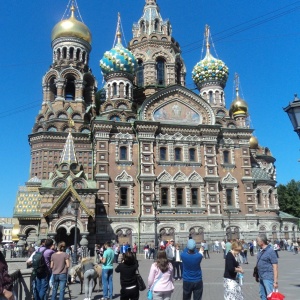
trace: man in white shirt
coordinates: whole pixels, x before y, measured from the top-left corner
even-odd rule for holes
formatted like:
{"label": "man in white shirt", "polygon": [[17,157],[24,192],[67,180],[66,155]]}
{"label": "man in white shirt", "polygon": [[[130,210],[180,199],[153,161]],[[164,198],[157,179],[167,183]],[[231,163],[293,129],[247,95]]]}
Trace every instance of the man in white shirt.
{"label": "man in white shirt", "polygon": [[225,240],[222,240],[221,245],[223,251],[224,259],[226,258],[226,248],[225,244],[226,246]]}
{"label": "man in white shirt", "polygon": [[214,248],[215,252],[220,253],[220,245],[218,244],[220,244],[218,240],[217,239],[214,243],[215,249]]}

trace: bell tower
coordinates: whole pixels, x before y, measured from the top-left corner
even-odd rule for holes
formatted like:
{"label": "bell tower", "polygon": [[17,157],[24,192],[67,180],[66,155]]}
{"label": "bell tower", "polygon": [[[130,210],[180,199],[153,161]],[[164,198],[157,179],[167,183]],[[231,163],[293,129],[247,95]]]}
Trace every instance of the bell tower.
{"label": "bell tower", "polygon": [[142,17],[141,17],[137,23],[133,24],[133,38],[130,42],[129,47],[130,51],[133,53],[137,60],[136,84],[144,93],[144,97],[149,96],[155,92],[167,86],[176,84],[185,86],[186,67],[181,56],[181,50],[179,44],[172,36],[172,27],[169,20],[164,20],[161,16],[159,7],[156,2],[156,0],[146,0]]}

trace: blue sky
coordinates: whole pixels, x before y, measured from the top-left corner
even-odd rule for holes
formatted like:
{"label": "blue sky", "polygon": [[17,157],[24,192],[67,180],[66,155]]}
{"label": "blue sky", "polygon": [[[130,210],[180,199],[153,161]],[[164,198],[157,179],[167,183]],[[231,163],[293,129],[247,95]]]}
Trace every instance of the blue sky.
{"label": "blue sky", "polygon": [[[300,28],[300,1],[263,0],[215,1],[193,0],[158,0],[163,19],[170,19],[173,29],[173,37],[180,43],[187,68],[187,87],[194,88],[191,76],[192,68],[201,58],[204,26],[209,23],[217,54],[229,67],[230,74],[225,91],[227,108],[234,97],[234,86],[233,81],[235,71],[240,75],[241,95],[248,103],[252,127],[261,145],[269,147],[276,161],[278,183],[286,183],[292,179],[300,180],[299,149],[299,140],[293,129],[287,116],[282,110],[293,98],[294,93],[300,93],[300,56],[299,52]],[[60,21],[66,9],[68,0],[10,0],[0,2],[0,92],[1,98],[0,127],[1,144],[0,217],[11,217],[18,187],[29,179],[30,151],[28,137],[42,102],[42,77],[49,68],[52,61],[51,42],[51,31],[55,24]],[[98,81],[98,88],[102,88],[102,79],[99,67],[99,61],[105,51],[111,49],[113,43],[118,13],[120,11],[126,42],[132,38],[131,25],[138,20],[142,14],[144,0],[77,0],[83,20],[92,32],[93,38],[90,66]]]}

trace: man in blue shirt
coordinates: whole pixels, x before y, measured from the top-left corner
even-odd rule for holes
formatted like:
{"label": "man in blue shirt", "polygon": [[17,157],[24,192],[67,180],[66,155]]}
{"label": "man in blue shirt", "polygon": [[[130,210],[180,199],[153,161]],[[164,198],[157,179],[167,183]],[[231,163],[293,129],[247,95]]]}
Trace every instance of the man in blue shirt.
{"label": "man in blue shirt", "polygon": [[193,292],[193,300],[202,300],[203,288],[202,273],[200,265],[203,257],[196,249],[196,243],[193,239],[189,239],[187,243],[187,249],[181,254],[181,258],[183,266],[183,276],[182,274],[183,282],[183,300],[190,300]]}
{"label": "man in blue shirt", "polygon": [[258,252],[257,257],[257,265],[259,277],[260,289],[259,287],[260,296],[262,300],[267,300],[267,295],[269,295],[274,289],[278,289],[278,259],[274,250],[267,242],[267,238],[265,234],[259,234],[257,238],[257,245],[262,249]]}

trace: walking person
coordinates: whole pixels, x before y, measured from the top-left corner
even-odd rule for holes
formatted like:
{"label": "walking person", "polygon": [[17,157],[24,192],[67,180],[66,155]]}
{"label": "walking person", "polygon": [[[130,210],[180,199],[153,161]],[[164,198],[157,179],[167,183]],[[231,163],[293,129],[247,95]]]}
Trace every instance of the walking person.
{"label": "walking person", "polygon": [[249,246],[248,243],[246,243],[243,239],[242,244],[242,246],[243,250],[242,248],[243,258],[243,262],[244,264],[248,264],[247,253],[248,255],[248,250]]}
{"label": "walking person", "polygon": [[[14,296],[12,291],[13,287],[13,281],[9,274],[8,273],[8,266],[4,256],[2,252],[0,250],[0,297],[1,299],[14,300]],[[0,245],[3,239],[3,234],[1,230],[0,233]]]}
{"label": "walking person", "polygon": [[257,244],[261,249],[257,256],[257,264],[259,279],[259,291],[261,300],[267,300],[267,296],[274,290],[278,289],[278,259],[273,248],[267,242],[267,238],[265,234],[259,234],[257,238]]}
{"label": "walking person", "polygon": [[134,256],[136,260],[137,251],[138,251],[136,243],[134,243],[133,246],[132,251],[134,255]]}
{"label": "walking person", "polygon": [[138,289],[136,273],[138,269],[138,263],[134,255],[135,254],[131,252],[127,252],[124,254],[124,258],[120,264],[116,267],[115,272],[120,273],[120,279],[121,287],[120,296],[120,300],[138,300],[139,298],[139,289]]}
{"label": "walking person", "polygon": [[206,241],[205,239],[204,242],[203,241],[202,246],[204,250],[204,258],[207,259],[207,258],[210,259],[209,252],[209,246],[207,242]]}
{"label": "walking person", "polygon": [[226,244],[225,240],[222,240],[221,245],[221,246],[223,253],[223,257],[225,260],[226,256]]}
{"label": "walking person", "polygon": [[84,300],[91,300],[91,297],[94,286],[94,280],[95,274],[96,272],[94,268],[94,264],[91,258],[85,257],[87,258],[83,258],[81,262],[81,265],[84,281],[85,296]]}
{"label": "walking person", "polygon": [[114,262],[117,263],[118,263],[118,260],[120,252],[120,248],[118,244],[116,244],[114,248]]}
{"label": "walking person", "polygon": [[174,241],[175,240],[171,239],[169,244],[166,248],[166,253],[168,261],[172,264],[174,272],[173,277],[174,279],[175,275],[175,250]]}
{"label": "walking person", "polygon": [[299,245],[297,241],[295,239],[293,243],[294,251],[294,255],[298,254],[298,249]]}
{"label": "walking person", "polygon": [[203,292],[203,284],[202,277],[201,262],[203,257],[201,253],[196,250],[196,243],[194,239],[189,239],[187,243],[187,248],[182,252],[181,256],[183,267],[183,300],[190,300],[193,292],[193,300],[201,300]]}
{"label": "walking person", "polygon": [[51,256],[51,261],[50,266],[52,270],[53,280],[53,284],[52,295],[51,300],[55,300],[56,298],[58,287],[59,286],[60,291],[59,300],[63,300],[64,299],[65,289],[67,283],[68,275],[68,269],[70,265],[69,258],[69,256],[66,252],[65,254],[66,246],[65,242],[60,242],[58,245],[57,249],[58,251]]}
{"label": "walking person", "polygon": [[103,296],[100,300],[105,300],[112,299],[113,297],[113,270],[114,252],[111,248],[111,243],[110,241],[105,243],[105,247],[106,249],[103,254],[103,257],[99,258],[102,263],[102,276],[103,292]]}
{"label": "walking person", "polygon": [[176,280],[181,280],[182,276],[183,268],[182,266],[181,255],[183,251],[180,249],[180,245],[177,243],[175,247],[175,259],[174,266],[175,264],[174,278],[178,279]]}
{"label": "walking person", "polygon": [[231,249],[227,254],[225,260],[224,283],[224,300],[243,300],[242,290],[240,285],[239,285],[236,280],[238,272],[239,273],[243,274],[243,270],[241,266],[239,264],[237,260],[237,257],[242,250],[243,250],[242,245],[240,242],[234,241],[232,244]]}
{"label": "walking person", "polygon": [[167,258],[166,252],[163,250],[159,250],[157,253],[157,260],[151,266],[150,272],[148,278],[148,288],[153,291],[153,300],[170,300],[173,290],[174,292],[173,277],[173,266]]}

